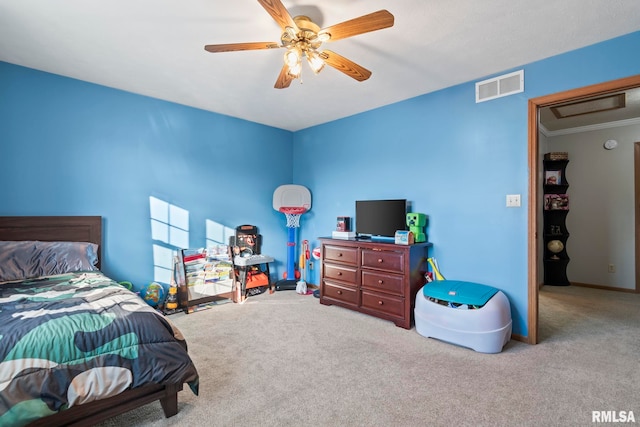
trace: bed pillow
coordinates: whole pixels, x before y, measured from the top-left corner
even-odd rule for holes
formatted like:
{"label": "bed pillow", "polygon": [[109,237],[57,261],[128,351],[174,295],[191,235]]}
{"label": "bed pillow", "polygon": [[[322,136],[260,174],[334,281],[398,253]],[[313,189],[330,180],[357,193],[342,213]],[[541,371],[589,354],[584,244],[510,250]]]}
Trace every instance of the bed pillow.
{"label": "bed pillow", "polygon": [[32,241],[0,241],[0,282],[20,280],[79,271],[96,271],[98,244],[83,242],[54,242]]}

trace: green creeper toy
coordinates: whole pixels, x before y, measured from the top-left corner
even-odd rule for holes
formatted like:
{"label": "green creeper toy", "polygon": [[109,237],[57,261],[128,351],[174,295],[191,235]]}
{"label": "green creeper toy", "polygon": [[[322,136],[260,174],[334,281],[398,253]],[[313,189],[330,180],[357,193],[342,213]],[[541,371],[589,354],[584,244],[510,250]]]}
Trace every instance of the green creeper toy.
{"label": "green creeper toy", "polygon": [[414,242],[417,243],[426,241],[426,235],[424,229],[427,223],[427,215],[420,213],[407,213],[406,218],[406,223],[408,227],[409,225],[409,230],[413,233],[414,237]]}

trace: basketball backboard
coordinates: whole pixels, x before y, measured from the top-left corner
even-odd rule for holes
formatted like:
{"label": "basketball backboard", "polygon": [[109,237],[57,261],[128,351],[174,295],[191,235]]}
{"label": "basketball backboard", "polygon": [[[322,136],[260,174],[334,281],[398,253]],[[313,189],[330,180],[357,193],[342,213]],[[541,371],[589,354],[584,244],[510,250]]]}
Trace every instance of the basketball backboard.
{"label": "basketball backboard", "polygon": [[290,184],[279,186],[275,191],[273,197],[273,209],[280,212],[282,207],[301,207],[308,211],[311,207],[311,195],[309,190],[305,187],[301,185],[295,185]]}

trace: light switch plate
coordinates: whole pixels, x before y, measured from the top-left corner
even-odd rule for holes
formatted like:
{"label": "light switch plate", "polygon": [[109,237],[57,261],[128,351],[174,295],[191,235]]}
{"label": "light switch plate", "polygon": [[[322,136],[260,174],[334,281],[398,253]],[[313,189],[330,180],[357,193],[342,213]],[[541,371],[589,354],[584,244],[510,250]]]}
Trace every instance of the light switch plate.
{"label": "light switch plate", "polygon": [[521,205],[521,196],[520,194],[516,194],[514,195],[507,195],[506,198],[506,206],[509,207],[520,207]]}

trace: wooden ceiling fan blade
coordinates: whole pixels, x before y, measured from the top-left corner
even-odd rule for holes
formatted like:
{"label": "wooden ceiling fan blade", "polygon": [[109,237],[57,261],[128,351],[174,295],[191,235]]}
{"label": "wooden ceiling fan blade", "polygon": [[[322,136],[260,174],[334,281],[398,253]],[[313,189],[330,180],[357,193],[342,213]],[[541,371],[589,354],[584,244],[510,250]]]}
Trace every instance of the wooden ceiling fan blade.
{"label": "wooden ceiling fan blade", "polygon": [[273,42],[251,42],[249,43],[243,43],[221,44],[205,45],[204,49],[211,53],[224,52],[237,51],[250,50],[273,49],[282,47],[279,43]]}
{"label": "wooden ceiling fan blade", "polygon": [[342,39],[369,32],[391,27],[394,25],[394,16],[386,10],[380,10],[378,11],[319,30],[319,34],[329,33],[330,37],[329,41],[333,41]]}
{"label": "wooden ceiling fan blade", "polygon": [[298,29],[293,19],[286,8],[284,6],[279,0],[257,0],[263,7],[271,16],[278,24],[284,31],[286,27],[290,27],[294,29],[297,34]]}
{"label": "wooden ceiling fan blade", "polygon": [[340,55],[328,50],[325,50],[319,53],[319,54],[326,64],[359,81],[363,81],[368,79],[372,73],[368,70],[352,61]]}
{"label": "wooden ceiling fan blade", "polygon": [[289,87],[294,78],[289,73],[289,67],[286,63],[281,70],[276,82],[274,86],[274,88],[279,89],[281,89]]}

